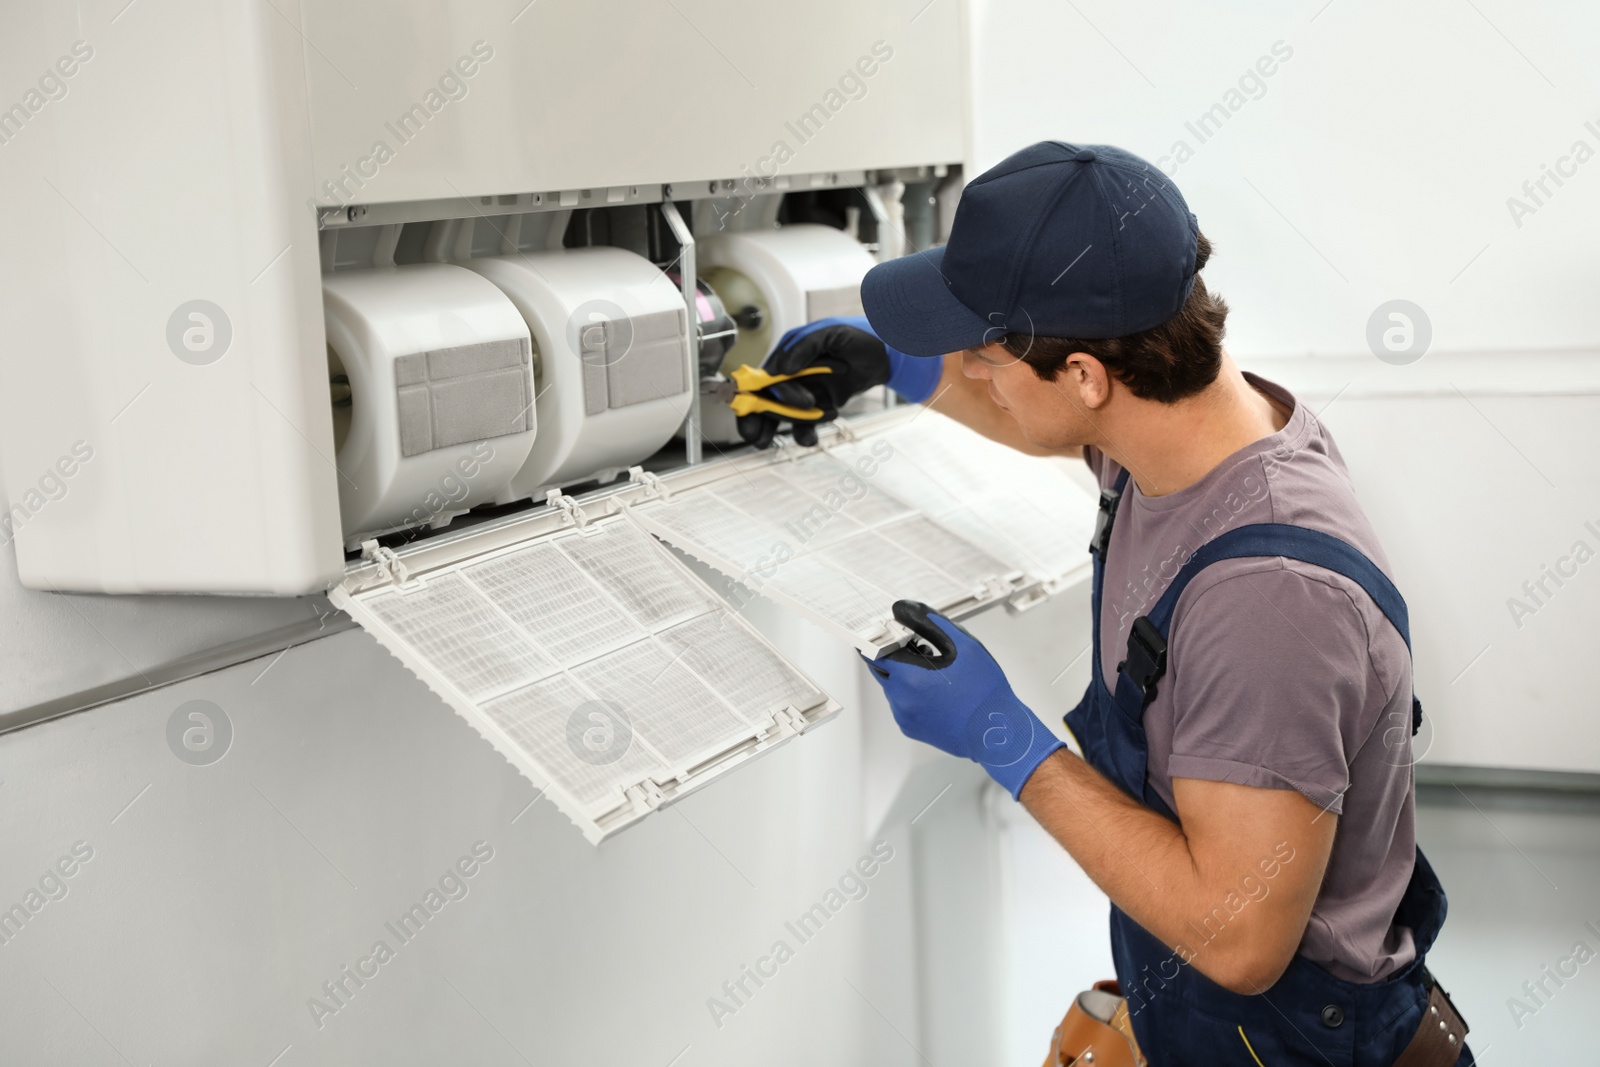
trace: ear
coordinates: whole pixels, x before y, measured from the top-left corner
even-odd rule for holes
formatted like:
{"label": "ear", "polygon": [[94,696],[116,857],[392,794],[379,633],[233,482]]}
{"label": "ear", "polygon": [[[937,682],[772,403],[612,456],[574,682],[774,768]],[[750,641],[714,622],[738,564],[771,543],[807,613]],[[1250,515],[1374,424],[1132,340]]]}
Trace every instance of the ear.
{"label": "ear", "polygon": [[1096,410],[1103,407],[1110,399],[1113,378],[1098,358],[1084,352],[1074,352],[1069,355],[1058,376],[1064,383],[1066,388],[1072,391],[1085,409]]}

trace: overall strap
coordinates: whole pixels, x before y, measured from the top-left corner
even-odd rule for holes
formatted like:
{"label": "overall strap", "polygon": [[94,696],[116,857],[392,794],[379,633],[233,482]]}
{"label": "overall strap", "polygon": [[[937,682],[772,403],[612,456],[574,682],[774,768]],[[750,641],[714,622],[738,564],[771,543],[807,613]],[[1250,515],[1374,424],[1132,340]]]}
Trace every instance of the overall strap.
{"label": "overall strap", "polygon": [[1097,562],[1103,562],[1110,538],[1120,499],[1126,487],[1129,477],[1128,471],[1124,469],[1119,474],[1113,486],[1101,490],[1096,526],[1089,550],[1097,557]]}
{"label": "overall strap", "polygon": [[[1322,532],[1288,524],[1268,523],[1240,526],[1221,534],[1196,550],[1149,613],[1134,620],[1129,637],[1127,657],[1119,667],[1118,697],[1139,704],[1139,711],[1155,697],[1157,684],[1166,671],[1167,637],[1176,603],[1190,582],[1209,565],[1227,559],[1258,557],[1284,557],[1322,567],[1354,581],[1368,594],[1410,647],[1409,620],[1406,604],[1391,580],[1365,555],[1345,541]],[[1420,726],[1421,706],[1413,697],[1413,733]],[[1123,681],[1131,683],[1131,691],[1124,688]]]}
{"label": "overall strap", "polygon": [[1095,531],[1089,547],[1092,558],[1091,608],[1091,675],[1095,685],[1102,685],[1100,623],[1106,553],[1120,499],[1128,481],[1128,471],[1122,470],[1112,487],[1101,490]]}

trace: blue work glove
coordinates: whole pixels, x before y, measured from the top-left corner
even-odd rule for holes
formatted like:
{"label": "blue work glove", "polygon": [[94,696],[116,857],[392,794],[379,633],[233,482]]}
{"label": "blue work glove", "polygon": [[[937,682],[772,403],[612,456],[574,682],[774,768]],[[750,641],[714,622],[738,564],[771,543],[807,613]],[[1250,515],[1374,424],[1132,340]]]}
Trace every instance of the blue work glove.
{"label": "blue work glove", "polygon": [[907,736],[978,763],[1015,798],[1039,764],[1063,745],[1013,692],[1003,672],[986,648],[963,628],[916,601],[900,600],[893,605],[893,617],[934,648],[931,653],[912,644],[866,663],[884,691],[898,725]]}
{"label": "blue work glove", "polygon": [[[824,318],[787,331],[761,368],[777,375],[793,374],[814,366],[827,366],[831,373],[814,375],[769,387],[760,394],[790,407],[822,410],[822,418],[809,422],[792,422],[792,430],[796,443],[809,446],[817,442],[816,425],[836,418],[840,407],[866,389],[885,384],[913,402],[925,401],[937,384],[941,369],[941,360],[909,356],[889,348],[876,336],[864,316]],[[767,411],[738,417],[737,424],[741,438],[759,448],[768,447],[785,420]]]}

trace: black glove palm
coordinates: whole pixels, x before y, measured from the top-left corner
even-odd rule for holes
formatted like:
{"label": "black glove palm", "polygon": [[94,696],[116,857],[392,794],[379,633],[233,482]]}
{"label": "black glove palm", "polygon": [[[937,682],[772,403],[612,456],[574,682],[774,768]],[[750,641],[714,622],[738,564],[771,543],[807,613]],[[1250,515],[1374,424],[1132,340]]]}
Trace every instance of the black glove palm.
{"label": "black glove palm", "polygon": [[[783,404],[800,409],[820,408],[824,414],[816,421],[792,422],[795,442],[808,446],[817,443],[816,424],[836,418],[840,407],[866,389],[885,384],[890,377],[890,362],[884,343],[868,331],[834,320],[825,319],[787,332],[762,368],[773,374],[793,374],[813,366],[828,366],[830,374],[819,374],[769,387],[759,394]],[[738,432],[745,441],[759,448],[768,447],[786,419],[770,413],[755,413],[737,418]]]}

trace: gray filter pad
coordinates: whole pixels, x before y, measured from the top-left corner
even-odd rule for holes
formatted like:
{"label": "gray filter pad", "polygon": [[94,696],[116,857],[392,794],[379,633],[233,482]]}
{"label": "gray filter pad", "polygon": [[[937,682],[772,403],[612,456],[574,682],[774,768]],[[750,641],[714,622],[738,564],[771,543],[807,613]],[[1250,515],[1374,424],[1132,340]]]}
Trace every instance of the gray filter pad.
{"label": "gray filter pad", "polygon": [[395,360],[401,451],[407,457],[450,446],[527,431],[532,404],[531,347],[526,339],[506,339],[406,355]]}

